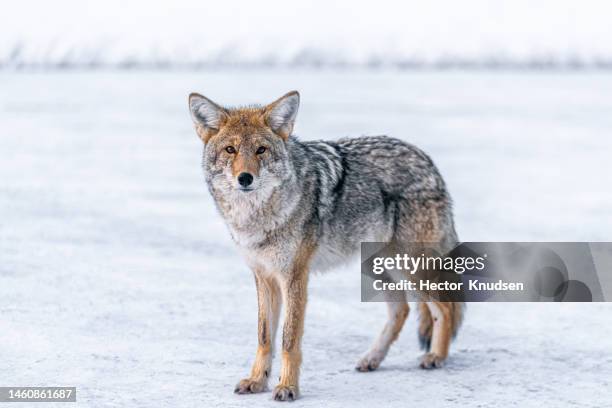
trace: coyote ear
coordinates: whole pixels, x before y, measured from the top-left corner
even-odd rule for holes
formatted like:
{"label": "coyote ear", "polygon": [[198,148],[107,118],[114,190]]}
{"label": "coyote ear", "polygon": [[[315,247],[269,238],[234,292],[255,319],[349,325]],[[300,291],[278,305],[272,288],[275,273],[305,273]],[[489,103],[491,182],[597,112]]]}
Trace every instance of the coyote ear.
{"label": "coyote ear", "polygon": [[300,98],[298,91],[291,91],[265,107],[265,119],[267,124],[273,131],[286,140],[292,132],[295,120],[298,111]]}
{"label": "coyote ear", "polygon": [[225,114],[225,110],[220,106],[209,99],[197,93],[191,93],[189,96],[189,104],[191,116],[196,128],[199,137],[206,143],[212,136],[218,132]]}

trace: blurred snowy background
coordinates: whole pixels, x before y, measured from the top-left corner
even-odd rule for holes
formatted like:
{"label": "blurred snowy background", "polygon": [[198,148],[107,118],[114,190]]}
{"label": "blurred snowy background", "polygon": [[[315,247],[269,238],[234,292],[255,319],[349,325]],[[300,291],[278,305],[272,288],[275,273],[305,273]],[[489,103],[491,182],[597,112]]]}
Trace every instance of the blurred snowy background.
{"label": "blurred snowy background", "polygon": [[[235,396],[233,385],[247,374],[256,346],[256,299],[252,276],[238,255],[204,185],[200,166],[202,145],[192,130],[185,97],[194,90],[225,104],[267,102],[294,88],[303,94],[296,132],[303,140],[386,133],[418,145],[432,156],[446,179],[455,201],[456,225],[462,240],[609,241],[612,228],[612,194],[607,177],[612,173],[612,95],[610,6],[596,1],[485,1],[404,3],[401,10],[389,1],[364,4],[353,2],[174,2],[172,9],[145,2],[94,2],[61,0],[52,3],[25,1],[5,6],[0,21],[0,177],[0,386],[77,385],[79,407],[153,407],[275,406],[270,394]],[[359,268],[352,265],[311,279],[304,343],[303,396],[298,406],[486,406],[612,406],[612,326],[608,304],[469,304],[466,320],[445,370],[419,371],[414,315],[379,372],[363,374],[353,371],[354,364],[381,328],[386,312],[382,304],[360,304]]]}
{"label": "blurred snowy background", "polygon": [[595,67],[610,68],[612,64],[610,2],[603,0],[521,0],[409,1],[379,0],[375,2],[318,0],[297,2],[270,0],[251,2],[232,0],[223,1],[179,0],[163,3],[140,0],[57,0],[52,2],[22,0],[4,7],[0,16],[0,67],[43,66],[67,67],[74,66],[166,67],[177,66],[351,66],[442,67],[463,66],[501,67]]}

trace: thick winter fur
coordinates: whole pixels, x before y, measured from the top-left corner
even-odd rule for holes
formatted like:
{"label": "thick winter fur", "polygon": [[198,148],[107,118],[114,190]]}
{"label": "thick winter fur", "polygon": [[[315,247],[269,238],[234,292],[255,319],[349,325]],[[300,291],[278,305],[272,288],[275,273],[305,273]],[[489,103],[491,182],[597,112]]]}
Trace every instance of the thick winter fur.
{"label": "thick winter fur", "polygon": [[[269,105],[238,108],[225,108],[198,94],[190,94],[189,105],[197,133],[205,144],[203,165],[208,188],[237,245],[255,276],[259,304],[258,347],[250,376],[238,382],[236,393],[251,393],[263,391],[268,383],[281,302],[285,305],[284,323],[282,331],[282,365],[279,384],[273,390],[275,400],[292,400],[298,397],[302,339],[309,271],[328,269],[357,254],[362,241],[380,241],[397,243],[434,242],[446,249],[452,248],[457,240],[451,210],[451,201],[442,178],[430,158],[419,149],[402,141],[384,136],[373,136],[331,141],[301,141],[291,135],[299,104],[299,93],[292,91]],[[420,315],[419,337],[427,352],[420,363],[425,368],[440,367],[447,356],[451,338],[457,332],[461,319],[462,304],[431,302],[418,304]],[[391,344],[398,336],[409,313],[407,301],[394,299],[388,303],[389,317],[384,329],[369,351],[356,364],[359,371],[375,370],[384,358]],[[239,180],[248,172],[253,181],[245,187]]]}

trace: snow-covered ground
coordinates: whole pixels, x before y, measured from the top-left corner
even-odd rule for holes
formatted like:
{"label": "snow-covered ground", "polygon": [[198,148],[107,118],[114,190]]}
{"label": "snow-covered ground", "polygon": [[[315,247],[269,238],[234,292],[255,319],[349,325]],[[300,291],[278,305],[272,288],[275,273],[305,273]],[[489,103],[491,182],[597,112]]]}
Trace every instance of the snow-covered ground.
{"label": "snow-covered ground", "polygon": [[[304,139],[385,133],[413,142],[432,154],[454,194],[458,232],[463,240],[586,240],[609,240],[612,229],[611,150],[612,74],[441,73],[372,73],[353,71],[231,71],[223,72],[73,72],[46,74],[0,74],[0,386],[77,385],[79,407],[155,407],[274,406],[270,394],[234,396],[234,384],[247,374],[256,346],[256,304],[253,278],[237,254],[205,188],[200,167],[202,145],[191,128],[185,97],[196,90],[224,104],[267,102],[295,87],[303,94],[296,133]],[[465,323],[445,369],[434,371],[419,370],[414,314],[379,371],[365,374],[353,371],[354,364],[382,327],[386,311],[383,304],[360,302],[360,273],[356,264],[312,279],[304,341],[303,396],[295,406],[466,406],[612,406],[612,306],[605,304],[469,304]]]}

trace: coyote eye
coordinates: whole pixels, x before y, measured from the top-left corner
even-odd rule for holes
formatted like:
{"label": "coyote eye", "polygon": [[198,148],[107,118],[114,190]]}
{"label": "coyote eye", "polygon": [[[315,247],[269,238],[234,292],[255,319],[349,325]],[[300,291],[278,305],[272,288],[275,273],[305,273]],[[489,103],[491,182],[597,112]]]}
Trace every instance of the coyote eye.
{"label": "coyote eye", "polygon": [[265,147],[262,146],[257,149],[256,154],[262,154],[266,151],[266,147]]}
{"label": "coyote eye", "polygon": [[227,153],[232,154],[236,153],[236,151],[234,147],[232,146],[227,146],[225,149]]}

